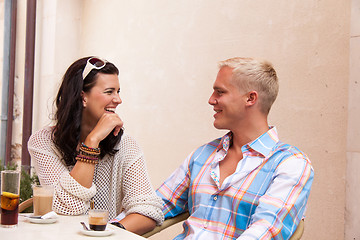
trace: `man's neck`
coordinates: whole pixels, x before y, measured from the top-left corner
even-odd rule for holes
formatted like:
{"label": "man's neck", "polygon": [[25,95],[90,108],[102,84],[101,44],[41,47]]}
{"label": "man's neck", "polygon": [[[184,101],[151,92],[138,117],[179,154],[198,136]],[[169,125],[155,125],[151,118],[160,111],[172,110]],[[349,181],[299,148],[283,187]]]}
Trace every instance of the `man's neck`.
{"label": "man's neck", "polygon": [[268,123],[266,118],[259,118],[255,120],[250,120],[247,122],[240,124],[238,128],[234,129],[231,130],[233,135],[232,143],[232,147],[236,149],[241,149],[241,147],[250,142],[256,139],[260,136],[265,133],[269,130]]}

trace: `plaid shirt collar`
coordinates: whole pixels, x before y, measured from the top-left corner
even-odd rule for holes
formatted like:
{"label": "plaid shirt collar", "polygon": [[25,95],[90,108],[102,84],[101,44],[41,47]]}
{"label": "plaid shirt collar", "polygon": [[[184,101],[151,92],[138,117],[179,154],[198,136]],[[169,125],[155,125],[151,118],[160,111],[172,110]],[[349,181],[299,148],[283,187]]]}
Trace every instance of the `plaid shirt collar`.
{"label": "plaid shirt collar", "polygon": [[[265,157],[267,157],[272,154],[272,151],[276,145],[279,141],[278,133],[277,132],[276,127],[272,126],[269,126],[269,130],[260,136],[256,139],[246,144],[242,147],[243,152],[247,151],[251,151],[251,149],[259,153]],[[233,134],[232,132],[228,132],[227,134],[223,136],[218,147],[218,151],[223,150],[227,153],[232,143]]]}

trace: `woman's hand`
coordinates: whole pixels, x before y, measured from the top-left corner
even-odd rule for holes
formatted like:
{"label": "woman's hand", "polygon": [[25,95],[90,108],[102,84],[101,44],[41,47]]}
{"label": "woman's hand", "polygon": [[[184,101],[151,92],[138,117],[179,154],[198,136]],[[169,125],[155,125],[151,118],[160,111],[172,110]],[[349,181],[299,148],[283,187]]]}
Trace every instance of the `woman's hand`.
{"label": "woman's hand", "polygon": [[114,130],[113,135],[117,136],[121,129],[123,125],[123,122],[119,116],[115,113],[109,112],[105,112],[99,120],[94,128],[85,139],[84,143],[86,146],[95,148],[98,147],[99,143],[104,139]]}
{"label": "woman's hand", "polygon": [[[122,125],[123,127],[123,122],[120,118],[116,113],[106,112],[101,117],[94,128],[85,139],[84,144],[89,147],[94,148],[98,147],[100,142],[105,138],[114,130],[115,137],[120,132]],[[78,161],[75,165],[73,169],[71,170],[70,175],[80,184],[85,187],[89,188],[92,186],[92,182],[94,174],[95,165],[82,162]]]}

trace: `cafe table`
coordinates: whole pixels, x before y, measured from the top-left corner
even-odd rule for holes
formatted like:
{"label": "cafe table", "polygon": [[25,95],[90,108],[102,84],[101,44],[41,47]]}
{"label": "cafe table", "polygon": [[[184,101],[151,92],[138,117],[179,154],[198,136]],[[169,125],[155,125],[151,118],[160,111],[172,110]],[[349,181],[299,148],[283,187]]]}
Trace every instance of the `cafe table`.
{"label": "cafe table", "polygon": [[46,224],[31,223],[28,217],[30,214],[19,213],[18,223],[17,227],[11,228],[5,228],[0,225],[0,239],[17,240],[35,240],[50,239],[55,240],[62,239],[69,240],[88,239],[86,240],[95,239],[99,239],[109,240],[113,239],[136,240],[142,240],[147,239],[140,236],[130,232],[109,224],[106,227],[112,230],[113,234],[108,236],[98,237],[87,236],[82,233],[82,225],[79,223],[82,221],[88,225],[88,215],[70,216],[58,215],[56,223]]}

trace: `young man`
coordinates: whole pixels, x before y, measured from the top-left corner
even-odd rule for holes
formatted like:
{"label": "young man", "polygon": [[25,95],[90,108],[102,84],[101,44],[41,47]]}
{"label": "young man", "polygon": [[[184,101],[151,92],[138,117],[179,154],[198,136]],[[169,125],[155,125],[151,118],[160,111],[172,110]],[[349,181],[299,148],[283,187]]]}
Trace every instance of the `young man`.
{"label": "young man", "polygon": [[207,240],[218,239],[289,239],[295,230],[299,222],[303,218],[313,178],[313,169],[307,156],[295,147],[282,143],[278,138],[276,128],[268,125],[267,117],[272,104],[275,100],[279,89],[277,75],[271,64],[265,61],[259,61],[249,58],[233,58],[220,62],[220,67],[209,102],[215,111],[214,118],[214,128],[230,130],[226,135],[200,147],[190,154],[183,164],[161,185],[157,192],[165,203],[163,210],[166,218],[173,217],[185,211],[189,211],[190,216],[184,223],[184,231],[174,239],[203,239]]}

